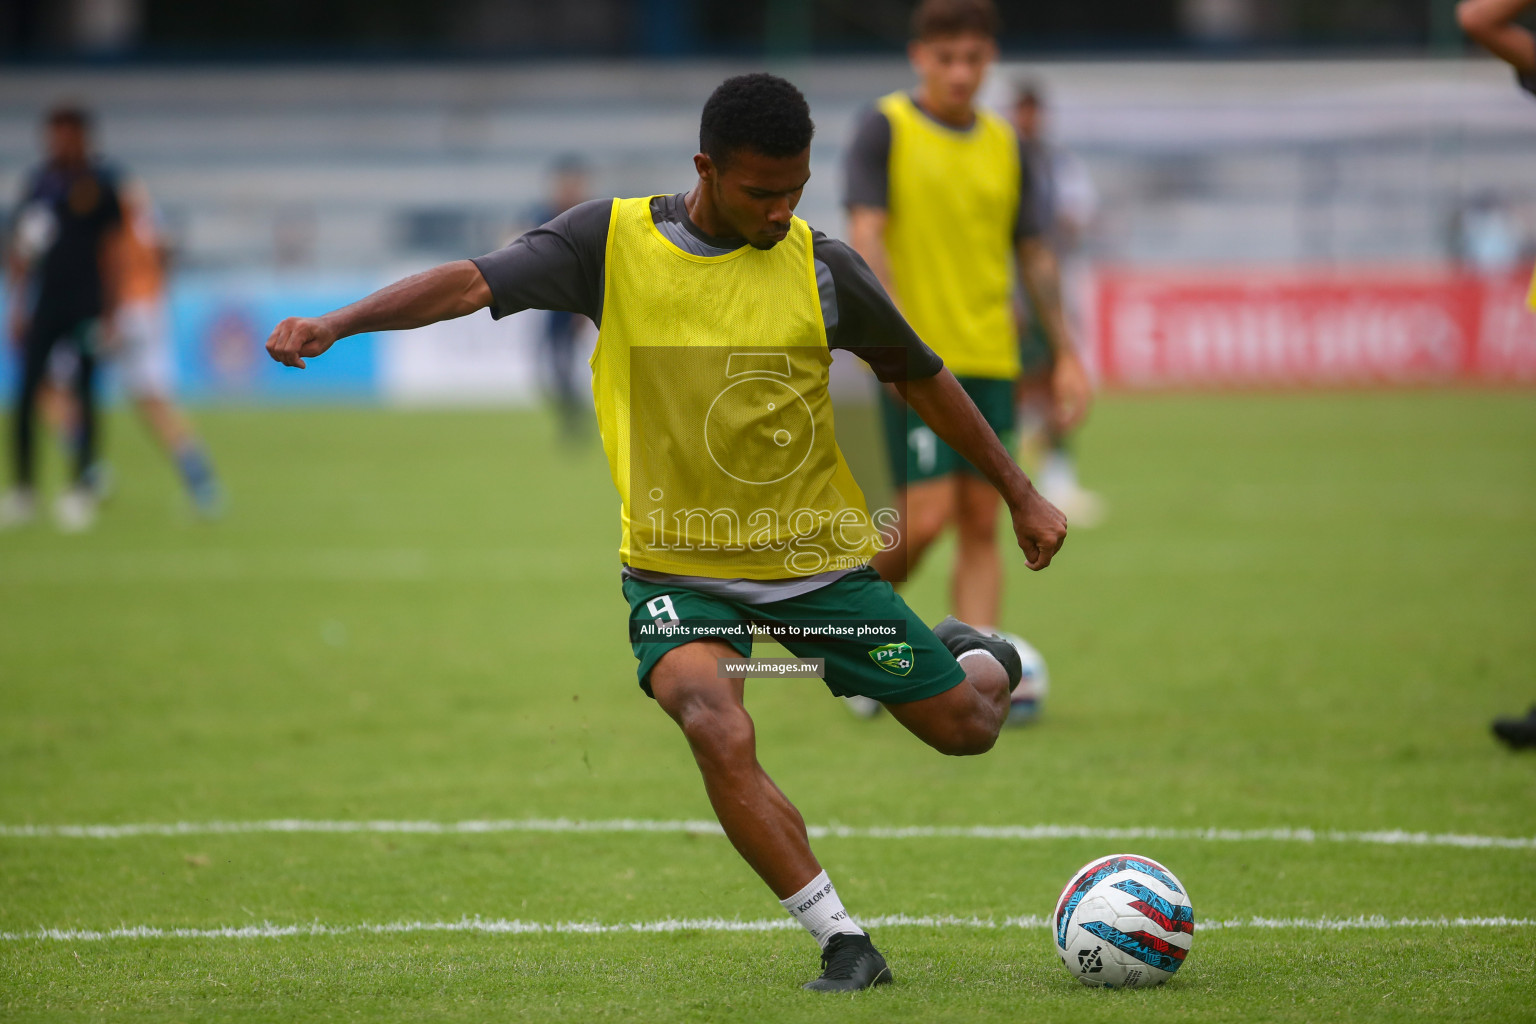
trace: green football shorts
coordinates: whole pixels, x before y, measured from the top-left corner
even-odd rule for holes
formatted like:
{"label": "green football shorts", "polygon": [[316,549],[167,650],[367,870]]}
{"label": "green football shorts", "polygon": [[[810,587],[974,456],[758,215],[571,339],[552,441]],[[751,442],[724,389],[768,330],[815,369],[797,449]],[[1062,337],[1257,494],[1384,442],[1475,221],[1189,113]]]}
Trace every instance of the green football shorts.
{"label": "green football shorts", "polygon": [[[768,604],[747,604],[706,594],[683,586],[622,579],[622,590],[630,606],[630,628],[640,687],[652,697],[649,675],[664,653],[695,638],[636,639],[637,631],[672,624],[762,624],[768,627],[812,623],[837,623],[841,632],[854,633],[861,624],[890,623],[905,634],[898,637],[797,639],[781,635],[777,641],[797,658],[825,658],[825,685],[836,696],[860,695],[891,703],[915,701],[943,693],[962,682],[966,674],[955,658],[877,572],[866,566],[809,593]],[[751,656],[751,637],[720,639],[743,657]]]}
{"label": "green football shorts", "polygon": [[[889,389],[880,387],[882,414],[891,473],[897,489],[963,471],[979,477],[981,473],[932,431],[915,411],[891,395]],[[1016,422],[1016,412],[1013,380],[959,376],[959,382],[1006,449],[1012,451]]]}
{"label": "green football shorts", "polygon": [[1021,367],[1021,376],[1032,377],[1049,373],[1055,364],[1054,352],[1044,328],[1036,317],[1031,317],[1019,334],[1019,347]]}

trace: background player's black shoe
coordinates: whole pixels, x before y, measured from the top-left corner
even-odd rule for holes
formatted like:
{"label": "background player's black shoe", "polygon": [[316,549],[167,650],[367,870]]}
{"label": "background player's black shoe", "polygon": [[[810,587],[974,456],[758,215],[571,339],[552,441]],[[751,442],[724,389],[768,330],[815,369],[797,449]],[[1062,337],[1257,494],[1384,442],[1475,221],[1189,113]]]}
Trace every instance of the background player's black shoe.
{"label": "background player's black shoe", "polygon": [[815,991],[856,991],[892,982],[893,976],[882,955],[875,949],[869,936],[862,934],[837,934],[831,937],[822,952],[823,973],[816,979],[805,984],[803,988]]}
{"label": "background player's black shoe", "polygon": [[1497,737],[1515,750],[1536,747],[1536,705],[1535,704],[1524,718],[1502,717],[1493,720],[1492,729]]}
{"label": "background player's black shoe", "polygon": [[1010,692],[1019,684],[1023,671],[1022,662],[1018,652],[1010,642],[996,634],[986,634],[950,615],[933,628],[934,634],[957,659],[964,652],[977,649],[983,650],[993,655],[1005,669],[1009,682]]}

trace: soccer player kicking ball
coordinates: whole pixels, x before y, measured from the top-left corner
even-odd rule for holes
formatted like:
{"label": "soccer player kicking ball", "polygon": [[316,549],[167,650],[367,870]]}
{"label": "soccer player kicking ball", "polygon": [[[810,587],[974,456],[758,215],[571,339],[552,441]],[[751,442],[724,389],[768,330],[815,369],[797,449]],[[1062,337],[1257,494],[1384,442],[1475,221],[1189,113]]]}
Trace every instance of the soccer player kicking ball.
{"label": "soccer player kicking ball", "polygon": [[[845,908],[810,847],[803,819],[756,760],[753,723],[743,704],[744,678],[721,673],[721,661],[749,655],[750,626],[772,628],[795,656],[824,659],[826,685],[835,694],[872,696],[918,737],[946,755],[982,754],[997,740],[1021,666],[1010,644],[951,619],[930,630],[868,565],[879,536],[835,440],[827,384],[832,348],[853,350],[895,385],[937,434],[985,473],[1008,502],[1017,539],[1031,569],[1045,569],[1065,539],[1066,520],[1035,491],[949,371],[903,321],[859,257],[792,215],[807,181],[813,127],[803,95],[780,77],[758,74],[729,79],[711,95],[702,113],[696,183],[687,194],[584,202],[491,255],[440,265],[322,317],[285,319],[266,342],[271,358],[299,368],[343,337],[364,332],[412,328],[490,308],[496,318],[530,307],[583,313],[600,325],[592,382],[601,437],[622,502],[622,580],[641,687],[678,723],[692,750],[714,809],[731,843],[822,947],[822,975],[805,987],[826,991],[858,990],[892,980],[885,961]],[[795,633],[806,621],[897,629],[900,635],[855,639]],[[721,632],[690,636],[699,623]]]}

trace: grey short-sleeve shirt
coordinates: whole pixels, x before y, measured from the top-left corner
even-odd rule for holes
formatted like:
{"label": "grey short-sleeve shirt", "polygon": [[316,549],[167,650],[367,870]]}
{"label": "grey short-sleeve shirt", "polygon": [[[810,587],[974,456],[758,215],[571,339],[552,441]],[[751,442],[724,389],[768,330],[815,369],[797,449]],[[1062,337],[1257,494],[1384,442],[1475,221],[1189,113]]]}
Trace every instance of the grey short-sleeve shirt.
{"label": "grey short-sleeve shirt", "polygon": [[[531,307],[584,314],[601,325],[605,252],[613,200],[594,200],[575,206],[496,251],[474,259],[493,294],[492,316],[499,318]],[[849,245],[813,230],[813,250],[830,348],[847,350],[869,363],[879,379],[886,382],[931,377],[943,367],[942,360],[912,331],[864,260]],[[659,230],[676,244],[700,255],[720,255],[746,244],[742,240],[713,238],[701,231],[688,216],[683,194],[655,197],[650,206]]]}

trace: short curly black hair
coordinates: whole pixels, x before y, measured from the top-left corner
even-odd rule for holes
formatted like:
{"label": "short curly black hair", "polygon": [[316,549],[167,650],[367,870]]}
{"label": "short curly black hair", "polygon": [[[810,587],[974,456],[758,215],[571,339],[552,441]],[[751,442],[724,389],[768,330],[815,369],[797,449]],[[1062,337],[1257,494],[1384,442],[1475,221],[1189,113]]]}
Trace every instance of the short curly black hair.
{"label": "short curly black hair", "polygon": [[745,148],[772,157],[790,157],[803,151],[811,144],[814,128],[806,98],[791,82],[768,73],[754,73],[729,78],[714,90],[703,108],[700,125],[700,151],[708,155],[717,167],[723,167],[735,151]]}

